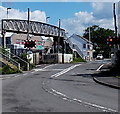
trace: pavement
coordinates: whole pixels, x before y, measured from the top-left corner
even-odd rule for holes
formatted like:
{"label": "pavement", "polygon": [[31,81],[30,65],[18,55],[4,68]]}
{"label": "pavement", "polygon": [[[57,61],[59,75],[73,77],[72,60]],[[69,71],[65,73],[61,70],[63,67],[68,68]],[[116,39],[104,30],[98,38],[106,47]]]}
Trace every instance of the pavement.
{"label": "pavement", "polygon": [[93,80],[98,83],[103,85],[111,87],[116,89],[120,89],[120,79],[115,77],[101,77],[97,76],[99,77],[96,76],[92,78],[94,79]]}
{"label": "pavement", "polygon": [[[94,77],[93,75],[93,80],[98,83],[103,85],[111,87],[116,89],[120,89],[120,78],[118,78],[114,76],[105,76],[95,75]],[[100,71],[104,71],[107,70],[107,65],[103,65],[105,66],[101,67]]]}

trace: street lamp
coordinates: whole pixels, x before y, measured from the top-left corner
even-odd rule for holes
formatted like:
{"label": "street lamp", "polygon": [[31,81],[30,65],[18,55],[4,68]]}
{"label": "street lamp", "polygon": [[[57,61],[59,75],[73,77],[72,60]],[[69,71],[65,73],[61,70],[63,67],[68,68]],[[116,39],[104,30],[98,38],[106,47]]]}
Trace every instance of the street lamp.
{"label": "street lamp", "polygon": [[46,23],[49,21],[47,20],[51,17],[46,17]]}
{"label": "street lamp", "polygon": [[8,18],[8,10],[12,9],[11,8],[7,8],[7,20]]}

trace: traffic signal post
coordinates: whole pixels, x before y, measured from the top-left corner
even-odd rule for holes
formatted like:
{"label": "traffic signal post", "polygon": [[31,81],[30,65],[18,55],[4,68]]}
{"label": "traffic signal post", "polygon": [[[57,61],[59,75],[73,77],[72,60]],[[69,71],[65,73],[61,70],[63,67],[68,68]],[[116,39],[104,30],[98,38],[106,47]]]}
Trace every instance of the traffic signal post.
{"label": "traffic signal post", "polygon": [[110,36],[107,40],[107,44],[113,45],[116,44],[120,44],[120,37],[110,38]]}

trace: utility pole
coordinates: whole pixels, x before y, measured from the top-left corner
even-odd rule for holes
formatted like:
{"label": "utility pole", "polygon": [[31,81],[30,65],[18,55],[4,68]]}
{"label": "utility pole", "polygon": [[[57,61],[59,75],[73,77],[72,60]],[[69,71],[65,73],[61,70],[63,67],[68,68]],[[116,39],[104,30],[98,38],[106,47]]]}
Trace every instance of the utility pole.
{"label": "utility pole", "polygon": [[[5,48],[6,48],[6,42],[5,31],[3,31],[3,26],[4,28],[3,21],[2,19],[2,25],[1,23],[2,27],[2,47]],[[7,8],[7,20],[8,18],[8,10],[12,8]]]}
{"label": "utility pole", "polygon": [[[29,40],[29,30],[30,18],[30,8],[28,8],[28,22],[27,35],[27,40]],[[28,62],[27,66],[27,70],[30,70],[30,64]],[[30,51],[30,48],[29,49]]]}
{"label": "utility pole", "polygon": [[58,47],[57,45],[58,49],[58,53],[59,53],[60,43],[60,23],[61,25],[60,21],[61,21],[59,18],[59,22],[58,35]]}
{"label": "utility pole", "polygon": [[[115,39],[117,39],[117,28],[116,17],[116,13],[115,9],[116,11],[115,2],[113,5],[113,12],[114,22],[115,34]],[[114,51],[114,55],[116,59],[116,51]],[[116,49],[116,44],[114,44],[114,48]],[[118,45],[118,47],[119,47],[119,46]]]}
{"label": "utility pole", "polygon": [[27,40],[29,40],[29,30],[30,18],[30,8],[28,8],[28,21],[27,34]]}
{"label": "utility pole", "polygon": [[6,43],[5,36],[5,32],[3,28],[4,27],[3,23],[3,19],[2,21],[2,25],[1,23],[2,27],[2,34],[1,32],[2,36],[2,47],[5,48],[6,48]]}
{"label": "utility pole", "polygon": [[113,7],[113,9],[114,21],[115,32],[115,36],[117,39],[117,28],[116,19],[116,15],[115,8],[116,10],[115,4],[114,2]]}
{"label": "utility pole", "polygon": [[90,53],[90,45],[91,37],[90,30],[90,26],[89,29],[89,45],[88,43],[89,47],[89,62],[91,60]]}

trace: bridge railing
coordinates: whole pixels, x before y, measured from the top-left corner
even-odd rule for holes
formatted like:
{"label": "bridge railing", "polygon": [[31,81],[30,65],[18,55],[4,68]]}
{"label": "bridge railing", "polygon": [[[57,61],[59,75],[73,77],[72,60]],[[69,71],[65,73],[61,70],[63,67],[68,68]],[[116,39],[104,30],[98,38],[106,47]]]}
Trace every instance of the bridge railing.
{"label": "bridge railing", "polygon": [[[40,22],[32,21],[29,22],[29,27],[28,24],[28,20],[24,20],[8,19],[3,19],[2,22],[2,33],[6,32],[10,32],[23,33],[27,33],[29,30],[29,34],[39,35],[50,36],[55,37],[53,36],[57,37],[59,35],[61,36],[59,37],[64,37],[65,35],[65,30],[60,28],[56,26],[45,23]],[[60,34],[59,33],[60,31]]]}
{"label": "bridge railing", "polygon": [[20,63],[17,62],[11,58],[10,58],[6,55],[0,52],[0,57],[5,60],[14,65],[15,66],[20,70]]}
{"label": "bridge railing", "polygon": [[4,54],[10,59],[11,57],[11,59],[15,59],[14,62],[16,59],[16,62],[20,63],[20,67],[22,68],[23,66],[26,67],[26,70],[30,70],[29,66],[30,68],[29,62],[26,61],[22,59],[18,56],[14,54],[9,51],[5,50],[4,48],[0,47],[0,52]]}

